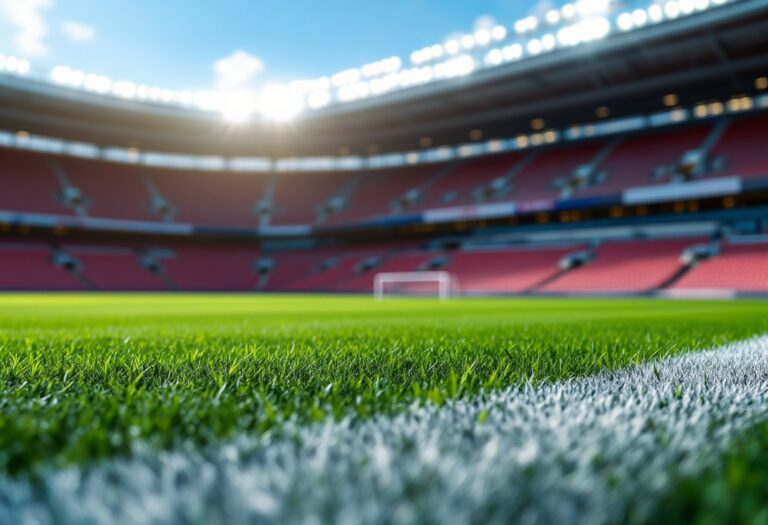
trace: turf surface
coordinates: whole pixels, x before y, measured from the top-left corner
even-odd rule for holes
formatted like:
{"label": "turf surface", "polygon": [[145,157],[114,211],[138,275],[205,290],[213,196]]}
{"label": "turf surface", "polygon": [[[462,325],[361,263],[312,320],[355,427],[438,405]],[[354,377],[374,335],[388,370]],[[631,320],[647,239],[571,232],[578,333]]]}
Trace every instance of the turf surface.
{"label": "turf surface", "polygon": [[18,474],[65,464],[86,464],[102,458],[131,455],[137,447],[172,448],[215,444],[235,436],[279,432],[287,419],[300,424],[351,415],[363,419],[379,413],[397,412],[415,401],[441,403],[448,399],[518,384],[590,375],[599,371],[736,340],[768,331],[768,303],[704,301],[515,299],[478,299],[443,302],[411,299],[375,302],[368,298],[196,295],[30,295],[0,295],[0,471]]}

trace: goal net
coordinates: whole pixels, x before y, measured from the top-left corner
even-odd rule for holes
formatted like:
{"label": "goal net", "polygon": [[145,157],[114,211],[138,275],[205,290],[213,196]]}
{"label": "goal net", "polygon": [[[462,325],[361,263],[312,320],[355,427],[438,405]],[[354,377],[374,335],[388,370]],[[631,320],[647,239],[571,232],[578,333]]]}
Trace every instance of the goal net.
{"label": "goal net", "polygon": [[446,299],[458,292],[458,283],[455,277],[444,271],[424,271],[420,272],[385,272],[376,274],[374,278],[374,287],[373,291],[375,299],[382,299],[388,296],[436,296],[442,299]]}

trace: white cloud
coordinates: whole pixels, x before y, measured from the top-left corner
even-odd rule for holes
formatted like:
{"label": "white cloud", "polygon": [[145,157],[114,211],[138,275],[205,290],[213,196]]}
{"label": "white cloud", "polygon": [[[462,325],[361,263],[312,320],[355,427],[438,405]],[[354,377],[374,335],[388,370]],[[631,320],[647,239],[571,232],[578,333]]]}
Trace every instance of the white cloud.
{"label": "white cloud", "polygon": [[16,30],[13,40],[15,46],[19,53],[26,55],[35,56],[45,55],[48,50],[44,40],[49,30],[43,16],[43,11],[53,6],[53,0],[0,0],[0,12]]}
{"label": "white cloud", "polygon": [[96,30],[92,26],[76,21],[66,21],[62,23],[61,28],[65,35],[72,41],[80,43],[85,43],[93,41],[96,36]]}
{"label": "white cloud", "polygon": [[264,69],[264,63],[260,58],[242,50],[236,50],[231,54],[218,60],[213,64],[213,68],[216,75],[216,81],[219,88],[240,88],[248,86]]}

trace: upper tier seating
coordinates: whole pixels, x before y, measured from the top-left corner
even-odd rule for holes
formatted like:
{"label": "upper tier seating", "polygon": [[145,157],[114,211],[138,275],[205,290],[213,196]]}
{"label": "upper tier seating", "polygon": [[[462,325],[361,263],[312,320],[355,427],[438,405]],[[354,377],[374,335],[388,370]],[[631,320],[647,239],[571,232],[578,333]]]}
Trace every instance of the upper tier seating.
{"label": "upper tier seating", "polygon": [[[327,222],[331,224],[336,224],[384,215],[392,214],[395,201],[404,197],[407,192],[419,189],[445,165],[437,164],[367,172],[358,179],[346,199],[346,204],[343,210],[330,216]],[[401,213],[407,213],[409,208],[405,208]]]}
{"label": "upper tier seating", "polygon": [[209,226],[232,226],[253,227],[259,225],[259,217],[255,210],[257,204],[263,196],[267,175],[254,173],[183,171],[166,169],[147,169],[146,173],[150,175],[152,181],[161,195],[175,211],[175,221],[186,222]]}
{"label": "upper tier seating", "polygon": [[46,244],[30,243],[0,242],[0,289],[5,290],[79,290],[85,288],[82,282],[75,277],[72,272],[54,264],[52,259],[53,253]]}
{"label": "upper tier seating", "polygon": [[554,180],[565,177],[570,177],[579,166],[589,163],[605,144],[599,143],[589,143],[539,152],[536,158],[511,180],[512,190],[510,196],[510,200],[521,201],[554,200],[559,197],[560,191],[553,186]]}
{"label": "upper tier seating", "polygon": [[59,214],[73,214],[70,210],[57,200],[61,189],[46,156],[42,154],[28,151],[0,148],[0,210],[36,213]]}
{"label": "upper tier seating", "polygon": [[318,215],[318,209],[351,182],[358,173],[350,172],[313,173],[289,172],[274,174],[274,192],[272,201],[274,209],[271,219],[271,224],[281,225],[298,224],[312,224],[316,222]]}
{"label": "upper tier seating", "polygon": [[724,157],[726,164],[724,169],[713,172],[711,176],[730,175],[736,175],[746,178],[768,176],[768,147],[766,147],[766,137],[768,137],[768,117],[760,115],[733,121],[713,149],[711,158]]}
{"label": "upper tier seating", "polygon": [[159,219],[150,213],[150,195],[140,176],[136,166],[116,163],[61,156],[56,159],[70,183],[79,190],[86,201],[87,214],[92,217],[147,221]]}
{"label": "upper tier seating", "polygon": [[[246,173],[155,168],[0,147],[0,211],[71,215],[78,213],[92,217],[150,221],[174,220],[202,226],[253,228],[260,225],[338,225],[395,213],[409,213],[437,207],[467,205],[477,202],[507,200],[519,202],[521,211],[534,208],[537,200],[554,200],[564,196],[589,197],[617,194],[630,187],[667,183],[671,175],[659,172],[656,180],[651,175],[655,169],[676,164],[686,152],[705,146],[709,151],[701,166],[710,171],[694,174],[701,177],[740,176],[745,178],[768,177],[768,148],[763,147],[768,131],[768,116],[762,114],[725,121],[704,125],[700,122],[672,129],[652,130],[639,134],[575,143],[566,143],[520,151],[432,164],[366,171]],[[590,184],[579,185],[574,176],[578,167],[599,161]],[[82,199],[73,198],[65,205],[61,193],[67,183],[80,191]],[[479,192],[500,177],[508,180],[508,186],[501,185],[498,192]],[[413,189],[412,199],[398,207],[393,205]],[[590,174],[580,171],[578,176],[589,178]],[[615,139],[616,148],[608,150]]]}
{"label": "upper tier seating", "polygon": [[658,181],[652,178],[653,169],[674,164],[680,161],[685,152],[699,148],[711,129],[707,127],[697,127],[658,132],[623,140],[606,157],[598,170],[604,172],[606,176],[604,181],[598,185],[578,192],[578,196],[587,196],[616,194],[628,188],[669,182],[669,180]]}
{"label": "upper tier seating", "polygon": [[737,244],[723,243],[720,255],[702,262],[687,273],[671,288],[675,290],[731,290],[745,292],[768,292],[768,243],[754,244]]}
{"label": "upper tier seating", "polygon": [[685,249],[701,241],[701,239],[672,239],[605,243],[598,248],[594,259],[579,267],[569,271],[540,289],[545,292],[570,293],[629,293],[650,292],[663,285],[683,267],[681,257]]}
{"label": "upper tier seating", "polygon": [[462,161],[452,170],[439,179],[427,189],[425,197],[419,208],[431,208],[471,204],[475,202],[473,191],[481,186],[489,183],[494,179],[505,176],[521,159],[523,155],[519,153],[512,153],[469,159]]}

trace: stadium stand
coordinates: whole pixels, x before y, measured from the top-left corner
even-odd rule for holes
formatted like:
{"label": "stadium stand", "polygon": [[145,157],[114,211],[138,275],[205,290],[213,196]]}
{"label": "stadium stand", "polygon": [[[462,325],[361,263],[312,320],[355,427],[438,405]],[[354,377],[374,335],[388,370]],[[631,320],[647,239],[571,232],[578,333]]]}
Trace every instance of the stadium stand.
{"label": "stadium stand", "polygon": [[355,184],[344,198],[344,203],[341,210],[331,214],[326,222],[330,224],[336,224],[352,222],[362,219],[395,214],[399,212],[406,213],[416,207],[425,185],[446,167],[442,164],[383,170],[377,170],[365,172],[355,180]]}
{"label": "stadium stand", "polygon": [[258,285],[259,275],[257,265],[259,254],[255,249],[245,248],[217,247],[185,247],[175,247],[167,256],[160,257],[160,262],[169,280],[178,288],[184,290],[211,291],[254,291]]}
{"label": "stadium stand", "polygon": [[456,167],[434,182],[426,191],[425,197],[420,207],[424,208],[461,205],[473,203],[475,199],[474,190],[481,188],[495,179],[504,177],[523,156],[514,152],[513,154],[496,155],[459,161]]}
{"label": "stadium stand", "polygon": [[77,290],[86,288],[83,282],[77,278],[73,272],[54,262],[54,254],[50,247],[40,243],[0,242],[0,289],[7,290]]}
{"label": "stadium stand", "polygon": [[713,175],[738,175],[745,178],[763,177],[768,176],[768,150],[765,146],[765,138],[768,134],[768,117],[762,115],[749,118],[741,119],[731,122],[720,139],[712,149],[712,159],[722,158],[724,164],[723,168],[714,171]]}
{"label": "stadium stand", "polygon": [[441,269],[454,274],[458,279],[461,292],[482,294],[505,293],[521,293],[530,291],[546,281],[558,275],[561,270],[559,262],[565,255],[581,247],[577,245],[565,247],[548,247],[505,249],[485,249],[474,251],[460,251],[451,253],[449,261]]}
{"label": "stadium stand", "polygon": [[669,177],[654,176],[659,168],[670,167],[679,162],[687,151],[700,147],[710,131],[709,127],[685,127],[685,128],[659,132],[624,139],[609,153],[601,165],[596,169],[604,174],[604,180],[596,186],[579,192],[580,196],[617,194],[627,188],[637,186],[647,186],[663,182],[669,182]]}
{"label": "stadium stand", "polygon": [[56,161],[71,184],[80,190],[85,203],[85,210],[88,216],[103,218],[134,220],[158,220],[151,213],[149,192],[143,183],[135,166],[111,162],[81,159],[73,157],[59,156]]}
{"label": "stadium stand", "polygon": [[0,170],[0,209],[11,211],[34,213],[61,214],[72,214],[71,210],[62,204],[59,197],[61,189],[46,156],[42,154],[29,151],[0,148],[0,162],[3,166]]}
{"label": "stadium stand", "polygon": [[155,168],[146,170],[150,184],[154,185],[158,193],[169,205],[176,221],[211,226],[258,226],[260,218],[257,209],[258,203],[263,196],[266,179],[264,174],[222,172],[188,171]]}
{"label": "stadium stand", "polygon": [[271,203],[272,207],[271,224],[283,225],[300,224],[312,224],[316,222],[321,212],[321,208],[335,197],[348,184],[352,182],[357,173],[351,172],[307,173],[295,172],[276,173],[273,179],[274,183],[274,190]]}
{"label": "stadium stand", "polygon": [[650,292],[663,286],[684,268],[684,263],[681,258],[685,249],[703,241],[702,239],[669,239],[667,240],[649,240],[605,243],[594,251],[593,258],[582,265],[564,273],[558,278],[540,288],[541,292],[570,293],[637,293]]}
{"label": "stadium stand", "polygon": [[721,252],[716,256],[701,262],[674,284],[672,289],[677,291],[720,290],[743,292],[768,292],[768,242],[764,241],[752,244],[747,244],[724,242],[721,247]]}
{"label": "stadium stand", "polygon": [[591,162],[604,146],[604,143],[589,143],[543,151],[539,154],[518,174],[511,180],[512,188],[511,198],[517,201],[532,201],[557,199],[561,196],[561,192],[555,185],[555,180],[571,177],[579,166],[585,165]]}
{"label": "stadium stand", "polygon": [[64,246],[64,251],[78,261],[81,274],[91,288],[99,290],[115,290],[119,291],[140,290],[148,291],[155,290],[170,290],[169,282],[163,280],[161,276],[142,265],[140,254],[131,248],[123,247],[105,247],[97,245],[84,246],[80,245]]}

